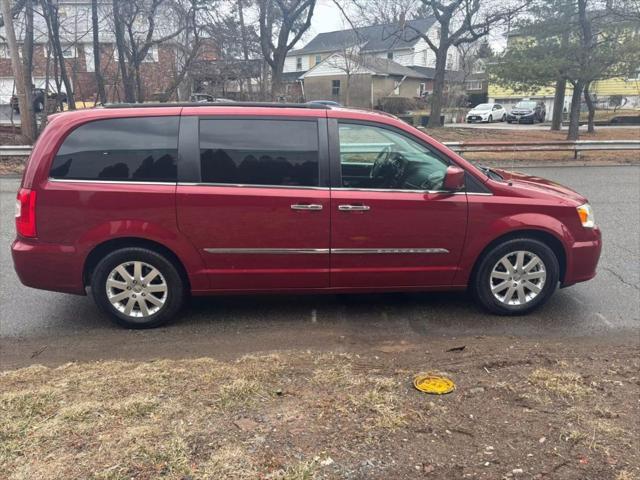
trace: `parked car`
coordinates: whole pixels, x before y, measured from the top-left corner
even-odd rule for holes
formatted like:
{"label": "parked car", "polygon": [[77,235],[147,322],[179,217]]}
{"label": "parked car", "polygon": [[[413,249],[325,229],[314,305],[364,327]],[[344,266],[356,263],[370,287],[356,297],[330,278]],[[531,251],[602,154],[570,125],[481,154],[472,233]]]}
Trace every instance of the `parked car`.
{"label": "parked car", "polygon": [[370,111],[269,104],[262,106],[239,103],[235,106],[213,104],[98,108],[53,115],[34,148],[17,196],[16,238],[12,245],[13,262],[21,282],[30,287],[82,295],[89,289],[97,304],[122,326],[138,328],[158,326],[177,314],[188,295],[243,293],[330,293],[470,289],[481,305],[494,314],[524,314],[544,304],[557,288],[593,278],[601,251],[601,234],[586,198],[568,188],[538,177],[476,167],[424,133],[390,115]]}
{"label": "parked car", "polygon": [[504,121],[506,118],[506,111],[502,105],[494,103],[483,103],[478,105],[469,111],[466,117],[467,123],[480,122],[485,122],[490,123],[494,121]]}
{"label": "parked car", "polygon": [[342,107],[342,106],[339,102],[328,100],[312,100],[307,102],[307,104],[311,104],[329,106],[338,107]]}
{"label": "parked car", "polygon": [[517,123],[529,123],[533,124],[536,122],[544,122],[546,114],[546,108],[544,102],[540,101],[522,100],[517,103],[510,111],[507,116],[507,122],[510,123],[516,122]]}
{"label": "parked car", "polygon": [[202,93],[195,93],[190,96],[190,102],[195,103],[235,103],[235,101],[233,100],[220,97],[214,97],[213,95]]}
{"label": "parked car", "polygon": [[[43,111],[45,107],[45,95],[47,95],[48,102],[55,104],[59,101],[63,104],[67,103],[67,96],[64,92],[58,93],[49,91],[47,92],[41,88],[34,88],[32,91],[32,99],[34,112],[38,113]],[[15,113],[19,113],[19,104],[17,95],[13,95],[10,99],[10,104]]]}

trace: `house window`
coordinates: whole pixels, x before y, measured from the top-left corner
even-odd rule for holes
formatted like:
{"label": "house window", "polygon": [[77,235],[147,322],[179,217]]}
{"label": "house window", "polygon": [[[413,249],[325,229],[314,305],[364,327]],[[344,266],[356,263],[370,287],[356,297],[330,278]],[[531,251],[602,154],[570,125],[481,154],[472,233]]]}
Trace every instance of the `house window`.
{"label": "house window", "polygon": [[387,59],[392,60],[394,59],[394,53],[393,51],[389,51],[388,53],[387,51]]}
{"label": "house window", "polygon": [[453,56],[450,52],[447,56],[446,69],[451,70],[453,69]]}
{"label": "house window", "polygon": [[482,81],[478,80],[474,80],[470,81],[467,81],[467,84],[466,89],[469,90],[482,90]]}
{"label": "house window", "polygon": [[10,58],[10,56],[8,46],[7,44],[3,44],[1,45],[0,46],[0,58]]}
{"label": "house window", "polygon": [[302,57],[297,57],[296,60],[296,69],[297,71],[301,71],[302,69]]}
{"label": "house window", "polygon": [[142,61],[144,63],[151,63],[158,62],[158,46],[156,45],[152,45],[147,52],[147,53]]}
{"label": "house window", "polygon": [[419,97],[421,97],[425,96],[426,92],[426,83],[423,82],[419,84]]}
{"label": "house window", "polygon": [[65,46],[62,46],[62,54],[63,58],[69,59],[76,58],[76,47],[73,45],[69,45]]}
{"label": "house window", "polygon": [[340,80],[332,80],[332,95],[337,96],[341,95],[340,94]]}
{"label": "house window", "polygon": [[635,70],[635,74],[630,75],[628,79],[626,80],[631,81],[636,81],[640,80],[640,69]]}
{"label": "house window", "polygon": [[400,89],[401,81],[397,80],[394,80],[394,87],[393,94],[396,95],[400,95]]}
{"label": "house window", "polygon": [[322,60],[322,59],[321,55],[316,55],[315,58],[315,65],[319,64]]}

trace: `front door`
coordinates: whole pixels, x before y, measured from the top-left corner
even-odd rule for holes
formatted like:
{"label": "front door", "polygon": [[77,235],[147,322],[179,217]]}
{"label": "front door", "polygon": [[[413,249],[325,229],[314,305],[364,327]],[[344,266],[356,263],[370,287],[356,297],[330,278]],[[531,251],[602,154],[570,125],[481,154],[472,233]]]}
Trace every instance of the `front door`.
{"label": "front door", "polygon": [[[331,124],[332,137],[338,136],[340,166],[333,160],[340,175],[334,176],[331,203],[332,227],[331,286],[339,288],[356,288],[446,286],[451,284],[462,252],[467,224],[467,199],[464,193],[443,191],[443,181],[449,161],[406,133],[392,127],[373,124],[340,121],[337,126]],[[338,148],[334,145],[333,152],[337,155]]]}
{"label": "front door", "polygon": [[[321,171],[321,157],[326,157],[326,128],[324,119],[214,118],[183,118],[183,127],[197,121],[198,150],[190,153],[188,144],[181,152],[185,165],[189,165],[189,155],[197,158],[193,170],[198,178],[193,182],[180,181],[177,191],[177,211],[179,228],[201,253],[212,290],[267,290],[329,287],[329,256],[330,194]],[[324,142],[318,141],[324,130]]]}

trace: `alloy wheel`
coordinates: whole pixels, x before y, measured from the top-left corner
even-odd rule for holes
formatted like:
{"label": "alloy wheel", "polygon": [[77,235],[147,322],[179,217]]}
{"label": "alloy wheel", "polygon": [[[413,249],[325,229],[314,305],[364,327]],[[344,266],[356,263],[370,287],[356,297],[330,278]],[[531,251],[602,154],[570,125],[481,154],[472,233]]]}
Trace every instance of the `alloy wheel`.
{"label": "alloy wheel", "polygon": [[544,262],[539,256],[529,251],[520,250],[511,252],[504,256],[496,263],[491,272],[489,281],[492,294],[501,304],[512,306],[520,306],[529,303],[541,293],[546,282],[547,274]]}
{"label": "alloy wheel", "polygon": [[168,293],[168,286],[164,277],[158,269],[147,263],[139,261],[131,261],[120,264],[111,271],[106,280],[106,289],[108,300],[115,309],[127,316],[133,318],[144,318],[155,314],[161,310],[167,301]]}

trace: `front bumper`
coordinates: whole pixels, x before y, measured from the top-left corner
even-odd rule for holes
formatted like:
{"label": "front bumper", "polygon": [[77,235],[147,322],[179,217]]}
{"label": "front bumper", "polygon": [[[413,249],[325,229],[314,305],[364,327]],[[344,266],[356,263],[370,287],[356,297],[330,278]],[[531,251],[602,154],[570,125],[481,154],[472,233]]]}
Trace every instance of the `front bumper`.
{"label": "front bumper", "polygon": [[83,262],[80,258],[75,247],[66,245],[50,244],[19,238],[13,242],[11,248],[13,261],[15,270],[21,282],[25,285],[33,288],[82,295],[86,294],[83,281]]}
{"label": "front bumper", "polygon": [[468,115],[466,118],[467,123],[484,122],[488,122],[488,116],[485,118],[479,115]]}
{"label": "front bumper", "polygon": [[533,122],[535,119],[535,115],[536,114],[532,113],[531,114],[523,115],[517,115],[507,114],[506,118],[508,122],[516,122],[520,123],[525,122]]}
{"label": "front bumper", "polygon": [[596,226],[592,231],[593,238],[588,240],[576,242],[570,247],[567,253],[567,261],[566,270],[562,284],[563,288],[574,284],[592,279],[596,275],[596,271],[602,248],[601,230]]}

